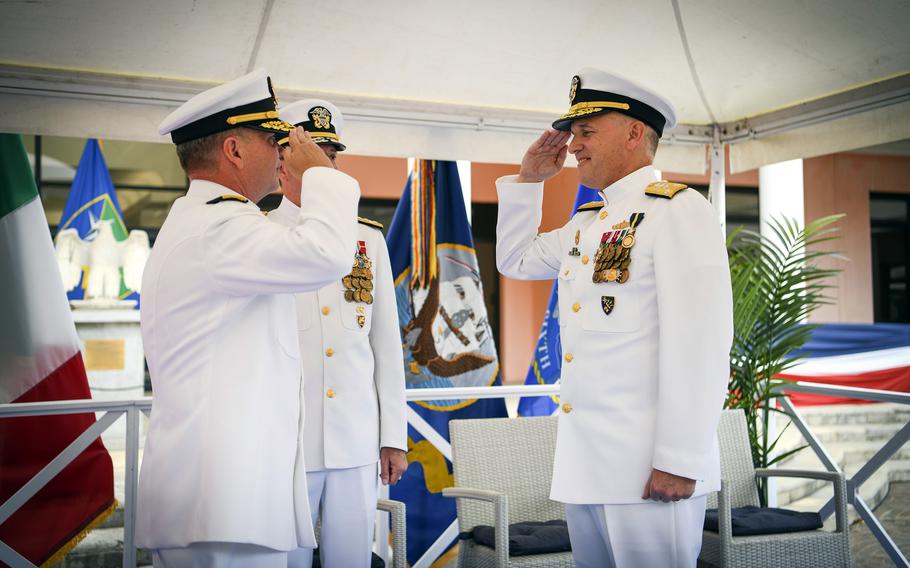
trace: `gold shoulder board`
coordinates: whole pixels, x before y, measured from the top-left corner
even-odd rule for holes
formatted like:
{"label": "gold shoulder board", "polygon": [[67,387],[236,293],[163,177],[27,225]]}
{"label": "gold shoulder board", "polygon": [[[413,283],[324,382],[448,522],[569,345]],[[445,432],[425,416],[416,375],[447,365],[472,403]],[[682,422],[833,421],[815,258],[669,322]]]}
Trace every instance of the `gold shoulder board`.
{"label": "gold shoulder board", "polygon": [[223,195],[210,200],[205,203],[210,204],[215,204],[227,201],[237,201],[243,203],[247,203],[248,199],[240,196],[234,195]]}
{"label": "gold shoulder board", "polygon": [[597,201],[595,202],[591,202],[583,205],[578,208],[577,212],[593,210],[597,210],[601,209],[604,205],[604,201]]}
{"label": "gold shoulder board", "polygon": [[658,181],[648,185],[644,192],[648,195],[670,199],[671,199],[677,194],[688,187],[688,186],[684,184],[664,181]]}
{"label": "gold shoulder board", "polygon": [[359,217],[357,219],[359,223],[376,228],[383,231],[384,227],[383,224],[373,220],[365,218]]}

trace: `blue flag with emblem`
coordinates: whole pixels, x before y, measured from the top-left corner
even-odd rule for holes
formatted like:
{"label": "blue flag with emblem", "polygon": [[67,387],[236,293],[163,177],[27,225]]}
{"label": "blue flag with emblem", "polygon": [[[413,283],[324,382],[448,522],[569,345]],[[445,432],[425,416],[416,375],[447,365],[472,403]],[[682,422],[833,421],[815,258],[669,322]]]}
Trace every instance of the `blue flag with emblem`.
{"label": "blue flag with emblem", "polygon": [[[557,284],[554,282],[537,343],[525,381],[525,385],[552,384],[557,383],[560,377],[562,356],[560,338]],[[522,397],[518,406],[518,414],[523,417],[552,415],[558,406],[558,397],[554,396]],[[573,215],[582,204],[601,200],[601,195],[595,190],[580,184],[572,211]]]}
{"label": "blue flag with emblem", "polygon": [[[405,374],[408,389],[488,386],[500,383],[498,356],[484,302],[482,286],[456,164],[448,161],[418,160],[409,178],[389,229],[387,239],[395,285],[404,354]],[[413,401],[409,403],[408,449],[409,468],[402,480],[391,489],[391,497],[407,504],[407,560],[412,565],[426,554],[433,557],[449,548],[457,535],[455,500],[441,496],[442,489],[453,485],[448,428],[449,419],[505,417],[507,413],[503,399],[474,399],[470,400]]]}
{"label": "blue flag with emblem", "polygon": [[[95,139],[89,139],[86,143],[65,205],[57,231],[58,236],[64,229],[75,229],[82,240],[89,241],[95,240],[101,221],[110,222],[114,238],[118,241],[125,241],[129,234],[124,223],[120,206],[99,142]],[[83,267],[82,277],[79,284],[67,294],[69,300],[80,300],[84,298],[88,272],[87,267]],[[121,268],[120,299],[139,300],[139,295],[126,287],[123,282]]]}

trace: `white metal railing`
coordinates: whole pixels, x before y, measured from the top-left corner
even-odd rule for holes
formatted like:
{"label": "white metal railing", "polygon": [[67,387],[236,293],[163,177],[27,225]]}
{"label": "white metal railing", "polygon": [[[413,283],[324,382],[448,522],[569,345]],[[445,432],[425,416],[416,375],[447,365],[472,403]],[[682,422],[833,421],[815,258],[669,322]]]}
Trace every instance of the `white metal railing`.
{"label": "white metal railing", "polygon": [[[859,488],[910,439],[910,420],[902,427],[852,476],[847,477],[806,423],[802,416],[787,396],[778,399],[789,416],[828,471],[843,473],[846,479],[847,501],[865,522],[874,536],[896,566],[910,568],[910,562],[885,529],[869,505],[859,494]],[[823,395],[881,402],[887,402],[910,405],[910,393],[906,393],[805,382],[782,384],[781,391]],[[824,520],[830,517],[834,511],[834,500],[832,496],[819,512]]]}
{"label": "white metal railing", "polygon": [[[0,506],[0,525],[4,522],[79,455],[122,415],[126,415],[126,435],[124,511],[124,537],[123,566],[132,568],[136,567],[136,549],[134,545],[136,512],[135,508],[138,477],[139,421],[140,412],[147,414],[151,411],[152,398],[124,401],[105,401],[83,400],[10,404],[0,405],[0,419],[30,416],[42,416],[96,412],[105,412],[98,420],[83,432],[45,467]],[[0,540],[0,560],[13,568],[33,568],[34,565]]]}
{"label": "white metal railing", "polygon": [[[139,422],[140,413],[149,414],[152,404],[151,398],[122,401],[98,401],[88,400],[11,404],[0,405],[0,418],[103,412],[100,418],[4,503],[0,504],[0,525],[9,518],[121,416],[125,414],[127,422],[126,434],[124,512],[124,536],[123,567],[132,568],[136,567],[135,528],[135,507],[138,478]],[[910,422],[907,423],[847,481],[848,500],[868,525],[880,544],[896,565],[910,568],[910,564],[858,492],[858,488],[910,438]],[[559,394],[559,385],[523,385],[516,386],[410,389],[406,391],[407,401],[413,401],[504,398],[516,396],[547,396]],[[910,405],[910,394],[803,382],[787,383],[783,388],[786,392],[817,394]],[[787,396],[778,399],[793,421],[828,470],[840,472],[840,468],[808,426]],[[446,440],[413,410],[409,410],[408,423],[451,460],[451,449]],[[419,568],[428,566],[445,551],[457,535],[457,521],[453,523],[412,567]],[[5,543],[0,542],[0,560],[13,568],[34,568],[32,564]],[[820,512],[825,519],[833,513],[833,502],[829,501]],[[382,556],[388,559],[388,550]]]}

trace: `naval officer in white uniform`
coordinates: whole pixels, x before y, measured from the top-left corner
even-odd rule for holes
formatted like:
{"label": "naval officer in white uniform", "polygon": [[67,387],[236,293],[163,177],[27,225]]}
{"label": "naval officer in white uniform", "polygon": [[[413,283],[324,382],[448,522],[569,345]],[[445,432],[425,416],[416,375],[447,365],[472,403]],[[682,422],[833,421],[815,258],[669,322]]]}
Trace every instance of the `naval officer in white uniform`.
{"label": "naval officer in white uniform", "polygon": [[[349,267],[346,275],[316,291],[296,294],[298,334],[304,377],[305,420],[302,433],[305,463],[298,462],[297,475],[308,488],[313,523],[321,516],[319,551],[321,565],[327,568],[354,568],[370,566],[379,476],[384,484],[396,484],[406,469],[407,430],[404,369],[396,302],[388,253],[380,224],[360,217],[356,246],[342,255]],[[344,123],[342,113],[331,102],[308,98],[280,108],[282,118],[304,128],[334,163],[337,152],[346,150],[341,138]],[[293,224],[299,208],[286,196],[268,218],[281,224]],[[288,566],[310,568],[313,560],[312,549],[302,548],[288,554]],[[281,182],[283,192],[298,191],[299,181],[282,169]]]}
{"label": "naval officer in white uniform", "polygon": [[[558,279],[559,320],[562,348],[561,401],[551,498],[565,503],[574,560],[579,567],[694,567],[700,550],[707,493],[720,489],[716,429],[725,396],[729,372],[728,355],[732,339],[732,301],[725,241],[712,207],[699,193],[682,185],[658,181],[652,163],[661,132],[675,124],[674,108],[664,97],[620,77],[595,69],[584,69],[573,78],[570,89],[571,108],[527,150],[518,175],[498,179],[499,211],[497,230],[497,263],[502,274],[517,279]],[[579,179],[587,187],[600,188],[603,201],[585,206],[562,228],[539,235],[544,181],[560,171],[569,151],[577,158]]]}
{"label": "naval officer in white uniform", "polygon": [[[160,134],[170,134],[190,182],[187,194],[174,203],[160,231],[144,272],[141,329],[154,391],[154,402],[139,483],[136,545],[152,550],[155,567],[287,566],[287,551],[315,544],[305,487],[294,482],[301,419],[301,371],[293,293],[317,289],[337,280],[350,270],[349,254],[356,243],[359,186],[354,179],[332,168],[331,163],[306,133],[279,119],[271,84],[263,69],[199,94],[170,114],[159,127]],[[279,157],[275,134],[290,132],[290,147],[283,163],[291,176],[305,180],[300,193],[288,192],[290,200],[305,203],[287,227],[269,222],[254,203],[277,188]]]}

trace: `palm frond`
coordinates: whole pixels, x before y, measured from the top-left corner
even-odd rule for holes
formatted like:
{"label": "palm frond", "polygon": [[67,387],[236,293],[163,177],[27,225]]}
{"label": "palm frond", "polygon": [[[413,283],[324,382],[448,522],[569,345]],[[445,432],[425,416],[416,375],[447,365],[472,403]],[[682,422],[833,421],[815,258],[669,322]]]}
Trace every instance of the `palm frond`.
{"label": "palm frond", "polygon": [[[726,408],[742,408],[746,414],[754,464],[761,468],[785,459],[803,448],[797,448],[772,457],[772,453],[780,439],[780,434],[773,440],[768,439],[767,422],[770,412],[780,412],[772,401],[785,395],[781,388],[785,382],[777,376],[800,362],[806,355],[800,350],[810,338],[814,325],[804,323],[813,310],[830,302],[829,292],[833,286],[832,281],[841,271],[828,263],[833,259],[844,259],[840,252],[824,250],[829,242],[838,238],[836,224],[844,215],[832,215],[813,220],[802,227],[793,219],[785,217],[770,219],[768,236],[738,228],[727,240],[733,298],[734,337],[730,352],[730,375]],[[767,492],[767,484],[761,486],[763,492]]]}

